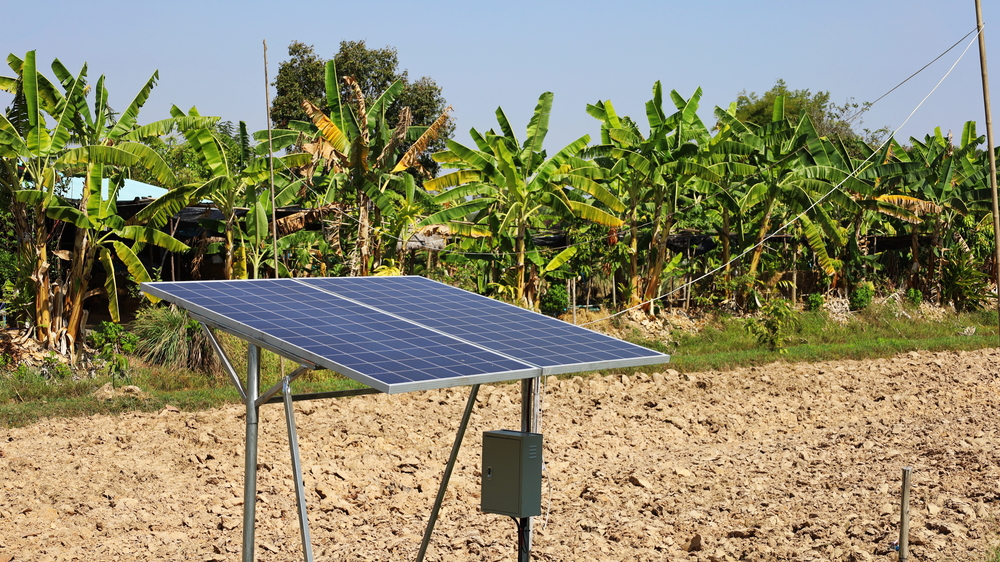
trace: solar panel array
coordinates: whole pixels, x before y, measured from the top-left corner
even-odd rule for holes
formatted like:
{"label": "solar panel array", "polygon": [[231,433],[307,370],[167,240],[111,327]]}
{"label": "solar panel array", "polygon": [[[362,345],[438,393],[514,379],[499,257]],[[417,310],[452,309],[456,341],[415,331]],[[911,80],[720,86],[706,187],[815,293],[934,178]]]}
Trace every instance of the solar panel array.
{"label": "solar panel array", "polygon": [[142,283],[142,290],[188,310],[197,318],[296,361],[330,369],[382,391],[392,393],[507,380],[598,369],[665,363],[669,356],[524,309],[420,277],[313,278]]}

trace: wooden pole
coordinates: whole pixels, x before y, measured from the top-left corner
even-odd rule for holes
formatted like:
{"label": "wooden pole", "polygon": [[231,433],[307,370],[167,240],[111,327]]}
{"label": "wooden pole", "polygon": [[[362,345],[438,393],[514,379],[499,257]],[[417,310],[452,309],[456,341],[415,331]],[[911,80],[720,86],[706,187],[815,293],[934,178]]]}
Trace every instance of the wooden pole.
{"label": "wooden pole", "polygon": [[909,508],[910,484],[912,469],[911,467],[903,468],[900,513],[900,537],[898,543],[898,558],[899,562],[907,562],[909,555],[908,544],[909,522]]}
{"label": "wooden pole", "polygon": [[995,250],[996,268],[995,273],[998,286],[997,311],[1000,316],[1000,209],[998,209],[998,192],[996,159],[993,134],[989,90],[985,40],[982,17],[981,0],[975,0],[981,68],[987,134],[988,154],[990,169],[990,180],[992,200],[992,209],[995,237]]}

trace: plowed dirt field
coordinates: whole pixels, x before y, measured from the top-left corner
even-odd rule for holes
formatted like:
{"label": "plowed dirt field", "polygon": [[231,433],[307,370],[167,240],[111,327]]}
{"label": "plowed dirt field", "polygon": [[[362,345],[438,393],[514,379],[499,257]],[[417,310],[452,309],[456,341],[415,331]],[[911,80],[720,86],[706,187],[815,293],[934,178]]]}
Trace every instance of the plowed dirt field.
{"label": "plowed dirt field", "polygon": [[[998,538],[1000,507],[1000,351],[990,349],[974,352],[905,354],[888,360],[785,364],[681,376],[675,371],[546,381],[543,406],[546,470],[542,517],[537,519],[534,560],[888,560],[898,532],[901,469],[912,466],[911,560],[981,560]],[[241,543],[243,412],[237,406],[204,412],[164,412],[45,421],[25,428],[0,429],[0,562],[75,560],[238,560]],[[315,553],[320,560],[413,560],[469,391],[462,389],[296,403]],[[479,464],[482,431],[519,427],[518,385],[482,387],[427,560],[515,560],[515,527],[509,518],[479,513]],[[259,560],[301,560],[282,406],[270,405],[261,408],[257,545]]]}

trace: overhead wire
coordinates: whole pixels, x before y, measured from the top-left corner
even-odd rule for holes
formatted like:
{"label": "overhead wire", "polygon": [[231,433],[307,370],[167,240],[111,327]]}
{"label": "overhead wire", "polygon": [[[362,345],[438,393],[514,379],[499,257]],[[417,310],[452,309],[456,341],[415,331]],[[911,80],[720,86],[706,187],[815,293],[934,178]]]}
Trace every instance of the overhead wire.
{"label": "overhead wire", "polygon": [[970,36],[978,30],[974,28],[964,36],[957,41],[950,47],[898,84],[883,94],[873,102],[866,104],[866,106],[845,120],[849,123],[865,112],[871,107],[919,74],[924,70],[936,62]]}

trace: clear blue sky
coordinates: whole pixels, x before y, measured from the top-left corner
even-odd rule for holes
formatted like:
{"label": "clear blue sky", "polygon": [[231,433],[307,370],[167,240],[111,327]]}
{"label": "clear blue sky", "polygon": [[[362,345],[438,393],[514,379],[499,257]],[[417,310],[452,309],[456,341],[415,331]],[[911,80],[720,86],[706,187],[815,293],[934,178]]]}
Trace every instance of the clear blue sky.
{"label": "clear blue sky", "polygon": [[[501,105],[521,136],[540,93],[551,90],[556,95],[546,147],[550,153],[585,133],[597,137],[597,122],[584,112],[587,103],[611,99],[620,114],[630,115],[645,126],[644,106],[655,80],[687,97],[700,85],[703,89],[701,119],[711,123],[713,106],[727,106],[743,90],[763,93],[782,77],[790,88],[830,92],[834,101],[873,101],[975,28],[974,1],[884,0],[821,2],[813,0],[773,0],[766,2],[722,0],[639,2],[521,2],[318,2],[314,1],[174,2],[39,0],[7,6],[0,50],[20,56],[33,49],[45,71],[56,57],[75,73],[86,61],[92,83],[104,73],[114,107],[123,108],[155,69],[161,77],[139,119],[143,123],[166,117],[171,104],[234,121],[246,121],[251,131],[266,128],[262,43],[266,38],[272,82],[292,40],[313,44],[320,57],[331,58],[342,40],[365,40],[370,47],[394,46],[411,77],[430,76],[440,85],[457,118],[456,140],[467,143],[470,126],[485,131],[495,126],[494,110]],[[959,136],[963,122],[974,119],[985,130],[977,45],[973,45],[951,74],[899,133],[900,140],[931,133],[936,125]],[[899,126],[960,55],[971,38],[873,108],[864,118],[864,127]],[[996,84],[1000,84],[1000,24],[1000,5],[984,0],[985,33]],[[11,98],[0,93],[0,108]]]}

